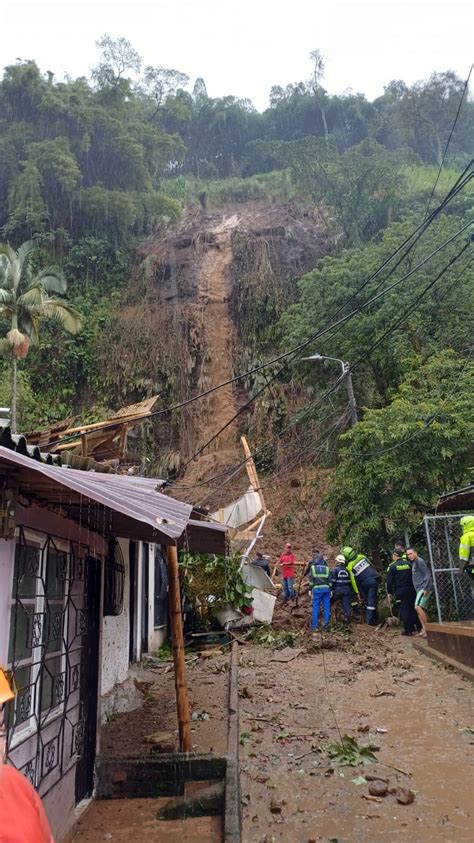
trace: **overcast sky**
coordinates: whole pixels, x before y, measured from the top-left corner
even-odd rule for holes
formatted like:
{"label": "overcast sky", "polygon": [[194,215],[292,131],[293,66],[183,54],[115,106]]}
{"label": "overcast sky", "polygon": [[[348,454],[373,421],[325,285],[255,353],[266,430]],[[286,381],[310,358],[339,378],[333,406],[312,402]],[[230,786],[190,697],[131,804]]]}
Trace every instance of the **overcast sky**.
{"label": "overcast sky", "polygon": [[176,68],[188,74],[193,82],[198,75],[205,79],[210,97],[230,94],[249,97],[258,109],[266,107],[271,86],[305,80],[310,74],[309,51],[319,47],[327,59],[324,85],[330,93],[339,93],[350,88],[372,99],[383,92],[383,86],[396,77],[411,83],[437,70],[452,69],[465,79],[473,58],[474,30],[474,3],[461,0],[411,0],[403,3],[392,0],[220,0],[137,0],[133,2],[104,0],[0,0],[1,44],[1,65],[7,65],[19,58],[36,60],[43,71],[52,70],[59,79],[66,73],[72,76],[88,75],[97,58],[95,42],[104,32],[129,39],[146,63]]}

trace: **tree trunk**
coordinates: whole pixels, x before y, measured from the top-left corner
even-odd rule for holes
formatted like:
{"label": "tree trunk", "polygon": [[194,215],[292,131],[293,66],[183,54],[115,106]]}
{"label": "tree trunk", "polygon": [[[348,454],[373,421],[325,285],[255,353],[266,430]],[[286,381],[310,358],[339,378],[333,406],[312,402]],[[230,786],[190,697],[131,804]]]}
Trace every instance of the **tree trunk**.
{"label": "tree trunk", "polygon": [[12,366],[11,389],[11,419],[10,424],[12,434],[17,434],[17,359],[12,353]]}
{"label": "tree trunk", "polygon": [[329,134],[327,122],[326,117],[325,109],[323,104],[321,104],[320,108],[322,121],[323,123],[325,139],[327,142]]}

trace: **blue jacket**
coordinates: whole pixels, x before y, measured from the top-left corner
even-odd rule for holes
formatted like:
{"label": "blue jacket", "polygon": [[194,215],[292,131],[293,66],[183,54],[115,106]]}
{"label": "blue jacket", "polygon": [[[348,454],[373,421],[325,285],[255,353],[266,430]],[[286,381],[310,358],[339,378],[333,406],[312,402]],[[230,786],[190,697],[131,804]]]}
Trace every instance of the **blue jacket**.
{"label": "blue jacket", "polygon": [[351,575],[347,570],[345,566],[341,564],[334,567],[331,572],[330,577],[331,586],[334,592],[347,594],[351,594],[355,589],[353,588]]}

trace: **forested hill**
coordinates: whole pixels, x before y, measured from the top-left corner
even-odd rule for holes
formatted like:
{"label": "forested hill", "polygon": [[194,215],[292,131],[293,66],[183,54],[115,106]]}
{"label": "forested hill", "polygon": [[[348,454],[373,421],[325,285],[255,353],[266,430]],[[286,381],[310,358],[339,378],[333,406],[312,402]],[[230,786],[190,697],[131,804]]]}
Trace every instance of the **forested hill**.
{"label": "forested hill", "polygon": [[[194,83],[177,70],[146,66],[127,40],[102,37],[91,78],[57,80],[52,73],[42,74],[33,60],[6,67],[0,85],[0,239],[16,247],[31,237],[39,247],[38,266],[59,262],[68,283],[67,297],[83,318],[82,332],[70,337],[55,322],[44,322],[39,342],[19,367],[19,424],[24,431],[77,412],[93,422],[120,405],[159,393],[167,405],[185,398],[218,377],[253,368],[315,334],[318,327],[360,305],[358,317],[318,340],[316,351],[352,362],[360,424],[341,440],[347,422],[343,389],[319,401],[335,371],[299,361],[265,369],[241,381],[213,415],[223,422],[237,411],[232,437],[245,430],[259,446],[259,467],[269,473],[299,460],[337,468],[338,480],[327,498],[338,516],[333,535],[355,525],[363,542],[370,542],[385,529],[388,510],[392,527],[430,506],[439,491],[466,478],[473,423],[463,396],[472,379],[467,312],[473,294],[472,247],[463,251],[474,204],[472,172],[474,107],[463,81],[447,70],[411,86],[397,79],[374,102],[352,92],[332,97],[323,87],[323,57],[315,50],[306,82],[271,89],[268,109],[259,114],[247,99],[209,97],[202,78]],[[191,411],[164,418],[146,433],[142,446],[149,469],[178,472],[214,428],[199,428],[199,413]],[[467,177],[398,265],[396,279],[406,274],[410,280],[385,291],[393,266],[357,290],[396,251],[449,191],[464,170]],[[0,403],[9,404],[9,359],[0,361]],[[219,325],[216,339],[207,319],[212,310]],[[382,292],[384,298],[366,309],[365,300]],[[223,368],[208,362],[229,353]],[[0,322],[2,338],[10,325]]]}

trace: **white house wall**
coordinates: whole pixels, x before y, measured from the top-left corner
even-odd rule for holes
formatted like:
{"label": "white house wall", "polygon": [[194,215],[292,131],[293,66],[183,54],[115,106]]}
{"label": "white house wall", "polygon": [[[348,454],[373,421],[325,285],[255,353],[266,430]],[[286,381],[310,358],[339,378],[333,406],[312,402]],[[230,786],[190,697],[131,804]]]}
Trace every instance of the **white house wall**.
{"label": "white house wall", "polygon": [[116,685],[122,683],[127,677],[129,665],[129,641],[130,631],[129,608],[130,582],[129,547],[129,540],[119,539],[119,543],[123,556],[125,569],[123,611],[119,616],[107,616],[103,618],[101,657],[101,696],[107,695]]}

